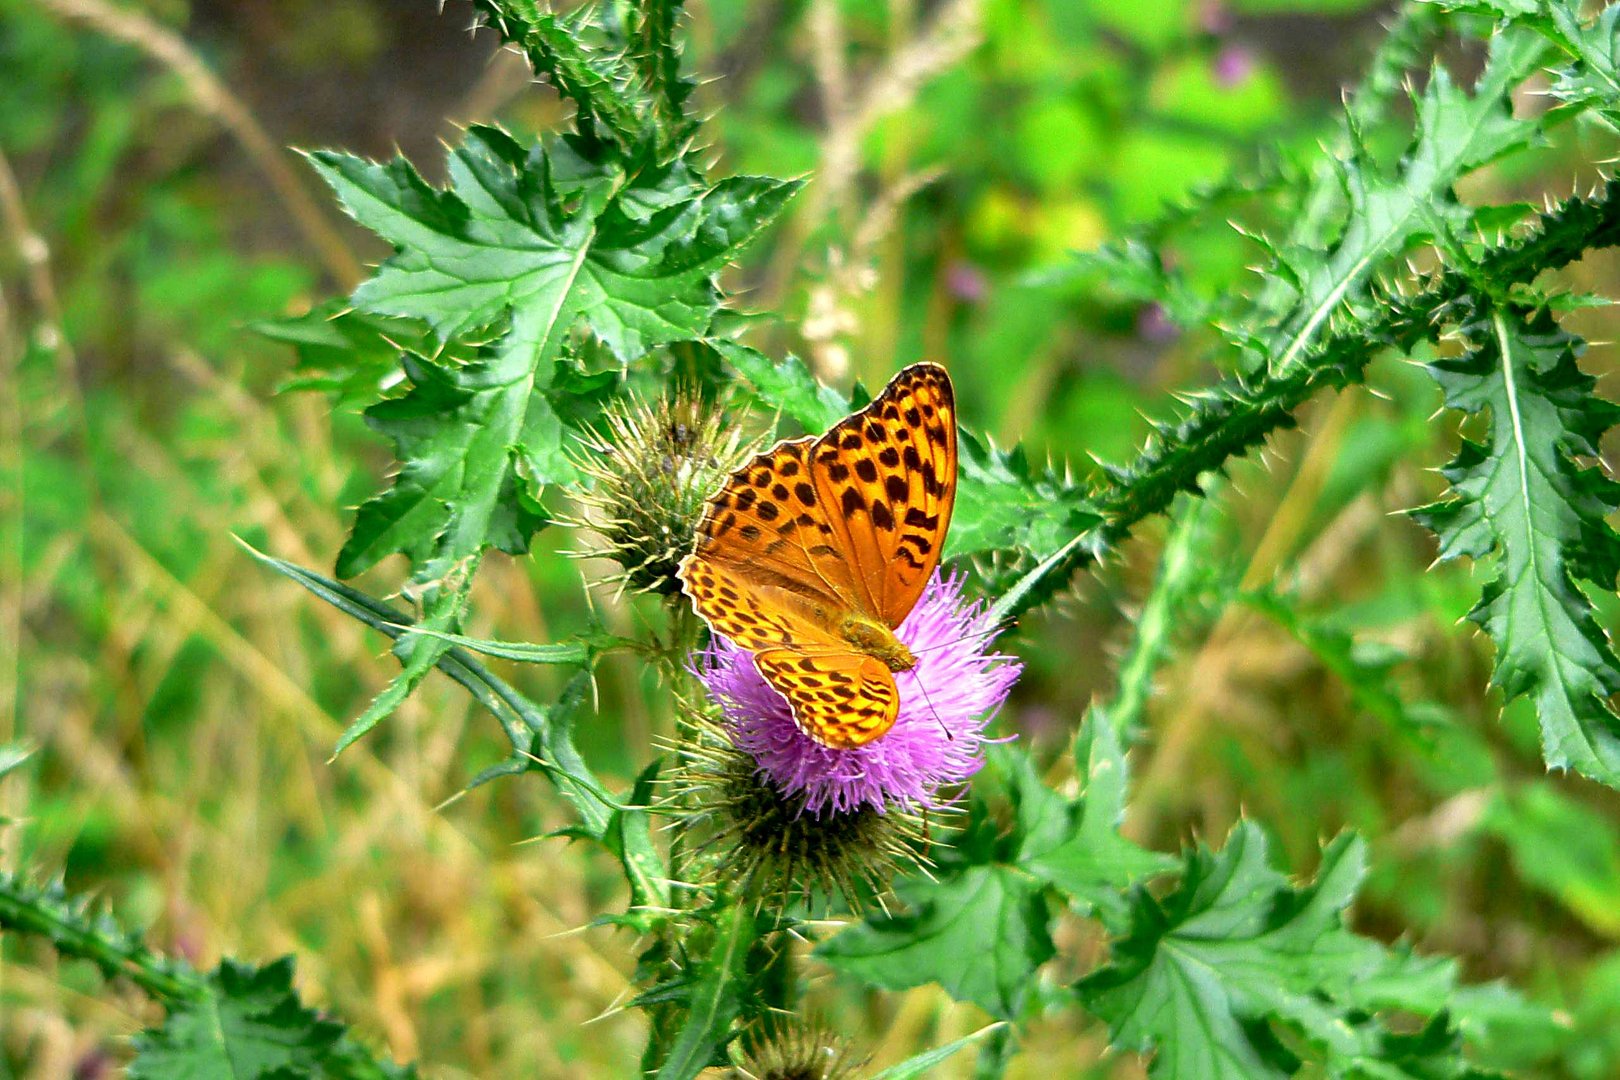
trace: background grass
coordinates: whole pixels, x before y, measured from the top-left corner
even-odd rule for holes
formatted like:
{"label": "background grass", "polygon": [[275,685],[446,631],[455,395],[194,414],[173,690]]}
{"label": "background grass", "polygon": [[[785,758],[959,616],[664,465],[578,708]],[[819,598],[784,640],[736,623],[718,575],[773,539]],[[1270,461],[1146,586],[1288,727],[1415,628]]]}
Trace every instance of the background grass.
{"label": "background grass", "polygon": [[[340,401],[275,391],[291,372],[288,351],[251,332],[255,320],[304,310],[386,253],[343,222],[287,145],[406,153],[432,178],[442,174],[441,142],[470,120],[547,130],[563,118],[556,97],[470,25],[467,5],[420,0],[0,1],[0,743],[26,738],[40,753],[0,784],[0,865],[61,870],[167,948],[202,962],[296,952],[306,997],[338,1008],[367,1036],[434,1076],[628,1076],[644,1039],[639,1016],[615,1011],[630,987],[634,943],[586,924],[614,900],[616,873],[539,836],[565,821],[543,784],[499,781],[443,807],[506,744],[461,691],[434,677],[379,731],[328,765],[335,736],[392,672],[381,640],[251,565],[230,534],[304,565],[330,567],[352,506],[379,486],[386,450]],[[754,344],[805,354],[829,381],[880,383],[900,364],[926,357],[950,364],[968,423],[1075,463],[1125,455],[1171,391],[1208,381],[1207,341],[1093,283],[1044,273],[1233,169],[1263,173],[1270,147],[1314,144],[1377,41],[1390,6],[1361,0],[843,0],[691,0],[687,52],[715,153],[731,170],[814,177],[787,217],[731,276],[744,308],[785,316],[759,325]],[[1508,1045],[1527,1074],[1601,1079],[1620,1070],[1620,797],[1578,780],[1544,777],[1524,702],[1498,723],[1486,642],[1456,623],[1479,592],[1466,567],[1429,570],[1433,538],[1394,512],[1432,498],[1455,433],[1432,416],[1440,396],[1416,369],[1386,363],[1366,386],[1314,404],[1264,456],[1237,466],[1205,523],[1191,606],[1151,703],[1128,833],[1159,848],[1225,833],[1242,809],[1273,832],[1296,870],[1310,871],[1319,839],[1349,824],[1372,840],[1373,876],[1356,913],[1359,929],[1461,957],[1471,980],[1505,977],[1566,1014],[1574,1037],[1561,1046]],[[156,1019],[143,999],[31,944],[0,940],[0,1077],[107,1076],[127,1035]],[[1053,759],[1095,691],[1157,565],[1160,525],[1016,641],[1029,670],[1002,722]],[[598,569],[555,555],[581,541],[553,528],[530,559],[485,562],[472,634],[553,641],[597,609],[612,631],[632,632],[648,613],[590,585]],[[821,983],[812,997],[883,1064],[980,1027],[985,1018],[931,989],[860,999]],[[628,781],[670,725],[664,695],[633,660],[611,658],[580,746],[606,776]],[[1139,1076],[1072,1014],[1037,1025],[1011,1076]],[[1556,170],[1497,164],[1474,195],[1535,201],[1591,183],[1614,138],[1566,127]],[[1189,277],[1254,256],[1221,220],[1184,225],[1175,251]],[[1223,609],[1195,598],[1233,579],[1290,597]],[[1060,936],[1059,975],[1088,969],[1099,946],[1076,927]],[[1608,255],[1574,269],[1586,288],[1614,293],[1618,267]],[[1613,339],[1615,316],[1597,308],[1574,317],[1588,337]],[[1452,48],[1445,62],[1466,79],[1481,58]],[[509,674],[546,700],[544,670]],[[1602,378],[1616,366],[1606,346],[1585,361]],[[386,592],[387,566],[361,584]]]}

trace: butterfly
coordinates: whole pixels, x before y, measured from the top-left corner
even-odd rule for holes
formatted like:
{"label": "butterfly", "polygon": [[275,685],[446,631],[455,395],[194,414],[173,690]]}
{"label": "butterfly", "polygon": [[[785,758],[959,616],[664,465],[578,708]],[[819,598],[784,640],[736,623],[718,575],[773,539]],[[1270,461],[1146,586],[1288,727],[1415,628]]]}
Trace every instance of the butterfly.
{"label": "butterfly", "polygon": [[876,399],[820,436],[784,441],[739,468],[708,501],[692,551],[677,572],[690,599],[710,629],[753,653],[756,670],[788,701],[797,726],[818,743],[833,748],[857,748],[885,735],[896,721],[900,703],[894,674],[914,668],[917,658],[894,633],[916,604],[938,563],[954,505],[957,468],[957,438],[953,387],[944,367],[921,362],[899,372]]}

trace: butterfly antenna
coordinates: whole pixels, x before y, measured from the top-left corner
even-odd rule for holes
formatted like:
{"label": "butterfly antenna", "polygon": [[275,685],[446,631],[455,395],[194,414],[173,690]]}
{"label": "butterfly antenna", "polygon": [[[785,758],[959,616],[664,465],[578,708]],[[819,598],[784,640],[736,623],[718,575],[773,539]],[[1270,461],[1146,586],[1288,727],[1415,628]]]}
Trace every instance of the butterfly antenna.
{"label": "butterfly antenna", "polygon": [[954,741],[954,735],[933,706],[923,681],[920,677],[915,677],[915,681],[918,688],[922,693],[928,706],[934,717],[949,741]]}

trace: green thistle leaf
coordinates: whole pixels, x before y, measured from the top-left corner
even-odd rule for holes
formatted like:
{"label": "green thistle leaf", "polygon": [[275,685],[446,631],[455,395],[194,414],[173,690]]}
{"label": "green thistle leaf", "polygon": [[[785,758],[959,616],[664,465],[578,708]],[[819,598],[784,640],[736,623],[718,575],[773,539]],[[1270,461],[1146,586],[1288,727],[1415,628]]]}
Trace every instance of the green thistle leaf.
{"label": "green thistle leaf", "polygon": [[[418,569],[417,580],[431,580],[452,573],[456,561],[474,556],[490,545],[510,554],[526,553],[531,536],[547,522],[536,502],[538,488],[575,478],[564,448],[606,399],[614,381],[612,376],[585,376],[566,362],[553,364],[543,382],[531,376],[507,379],[507,356],[486,354],[469,364],[452,368],[406,353],[404,366],[412,387],[404,396],[381,401],[365,412],[369,426],[392,439],[402,466],[392,488],[363,504],[335,567],[340,577],[354,577],[391,553],[405,553]],[[559,412],[566,409],[581,419],[566,423]]]}
{"label": "green thistle leaf", "polygon": [[[1106,523],[1089,533],[1077,534],[1019,585],[1009,603],[997,606],[998,617],[1015,617],[1053,596],[1080,566],[1122,541],[1139,521],[1168,509],[1178,492],[1199,493],[1199,476],[1219,469],[1263,443],[1274,432],[1294,426],[1294,410],[1319,391],[1361,381],[1367,364],[1387,350],[1405,351],[1439,336],[1467,305],[1474,288],[1473,270],[1450,269],[1436,276],[1425,290],[1412,296],[1381,295],[1378,310],[1324,337],[1312,350],[1308,361],[1278,375],[1234,376],[1186,398],[1185,415],[1173,421],[1159,421],[1141,451],[1126,468],[1108,468],[1106,479],[1091,495],[1091,503],[1101,511]],[[1589,250],[1620,244],[1620,182],[1611,182],[1590,197],[1571,197],[1538,217],[1535,231],[1479,252],[1473,262],[1490,268],[1494,282],[1502,289],[1525,285],[1546,271],[1565,267]]]}
{"label": "green thistle leaf", "polygon": [[292,989],[293,961],[289,956],[258,970],[227,959],[208,979],[208,995],[175,1007],[162,1027],[136,1037],[137,1056],[128,1073],[135,1080],[211,1080],[216,1077],[253,1078],[289,1075],[319,1075],[322,1061],[342,1036],[342,1027],[303,1007]]}
{"label": "green thistle leaf", "polygon": [[1161,900],[1140,889],[1132,897],[1128,933],[1114,942],[1111,962],[1075,986],[1084,1007],[1108,1023],[1114,1042],[1154,1056],[1148,1072],[1157,1080],[1250,1080],[1291,1075],[1301,1062],[1283,1046],[1273,1023],[1299,1034],[1334,1076],[1424,1077],[1468,1075],[1451,1034],[1416,1046],[1386,1032],[1371,1015],[1386,1008],[1433,1016],[1444,1008],[1454,975],[1452,962],[1419,959],[1352,934],[1342,917],[1364,872],[1365,846],[1347,834],[1326,846],[1315,883],[1296,889],[1268,865],[1267,844],[1258,827],[1245,822],[1236,827],[1219,853],[1201,847],[1187,855],[1180,887]]}
{"label": "green thistle leaf", "polygon": [[377,314],[424,319],[447,340],[496,323],[510,311],[510,345],[502,351],[526,356],[525,368],[539,370],[559,356],[569,329],[581,318],[622,360],[634,359],[653,345],[702,335],[719,303],[713,274],[778,213],[801,184],[759,177],[732,177],[705,188],[683,163],[629,173],[617,165],[592,161],[564,142],[549,148],[522,144],[499,128],[473,126],[449,160],[450,188],[434,189],[402,158],[381,165],[342,153],[316,152],[309,157],[353,217],[400,249],[354,295],[355,306]]}
{"label": "green thistle leaf", "polygon": [[1073,537],[1102,521],[1086,500],[1082,486],[1050,465],[1041,469],[1030,462],[1022,446],[1006,452],[964,430],[959,437],[958,497],[946,549],[947,556],[956,557],[1001,551],[1029,554],[1039,560],[1057,551]]}
{"label": "green thistle leaf", "polygon": [[[1540,127],[1512,116],[1511,92],[1536,70],[1547,46],[1540,34],[1524,26],[1494,37],[1488,62],[1472,93],[1464,92],[1438,67],[1415,103],[1417,128],[1399,165],[1382,167],[1362,144],[1360,125],[1378,119],[1400,81],[1395,77],[1433,21],[1426,15],[1405,21],[1377,60],[1363,99],[1353,100],[1346,118],[1352,149],[1343,162],[1317,172],[1317,181],[1302,197],[1296,227],[1286,243],[1255,237],[1272,255],[1270,286],[1254,303],[1231,313],[1227,334],[1253,361],[1241,376],[1187,397],[1189,409],[1179,422],[1158,422],[1146,446],[1129,467],[1108,469],[1105,481],[1085,504],[1061,503],[1059,513],[1099,509],[1107,522],[1090,536],[1075,531],[1031,552],[1041,561],[1011,588],[1012,598],[997,612],[1014,617],[1054,596],[1077,568],[1123,539],[1136,520],[1167,508],[1176,492],[1195,490],[1199,473],[1220,469],[1278,428],[1293,425],[1293,410],[1316,390],[1360,380],[1362,368],[1384,347],[1414,342],[1439,332],[1434,317],[1468,280],[1453,272],[1440,281],[1439,302],[1396,305],[1399,310],[1360,310],[1391,263],[1424,240],[1448,250],[1462,247],[1470,218],[1452,192],[1459,177],[1539,139]],[[1151,296],[1179,318],[1200,318],[1200,310],[1150,247],[1129,243],[1080,262],[1076,275],[1105,270],[1142,300]],[[1568,238],[1569,216],[1548,212],[1537,244],[1546,260],[1529,265],[1509,259],[1489,261],[1499,280],[1528,279],[1547,266],[1564,265],[1556,251]],[[1523,253],[1533,245],[1509,243],[1499,250]],[[1334,324],[1346,312],[1356,316],[1347,328]],[[1600,242],[1589,232],[1582,248]],[[1577,217],[1586,205],[1571,199]]]}
{"label": "green thistle leaf", "polygon": [[126,978],[165,1006],[169,1014],[163,1026],[135,1037],[136,1057],[127,1074],[135,1078],[247,1078],[328,1077],[340,1080],[402,1080],[415,1076],[415,1070],[378,1060],[346,1034],[344,1025],[302,1006],[292,988],[293,961],[288,957],[260,969],[228,959],[212,973],[201,975],[184,962],[157,954],[86,897],[69,894],[58,884],[38,886],[17,875],[0,873],[0,931],[41,936],[64,956],[89,960],[108,978]]}
{"label": "green thistle leaf", "polygon": [[1620,7],[1606,6],[1590,24],[1582,26],[1579,3],[1550,3],[1544,12],[1537,12],[1538,20],[1551,22],[1555,38],[1572,60],[1556,73],[1552,93],[1568,106],[1594,114],[1612,127],[1620,126],[1620,56]]}
{"label": "green thistle leaf", "polygon": [[1613,592],[1620,567],[1620,539],[1605,519],[1620,503],[1620,487],[1598,467],[1579,465],[1576,458],[1598,458],[1600,437],[1620,418],[1620,408],[1594,395],[1595,382],[1575,362],[1582,343],[1560,330],[1550,314],[1487,307],[1461,331],[1470,348],[1463,357],[1437,362],[1428,368],[1444,390],[1447,406],[1471,414],[1489,413],[1486,442],[1465,441],[1445,472],[1453,497],[1413,512],[1440,537],[1440,561],[1496,555],[1499,569],[1470,615],[1497,644],[1495,680],[1509,699],[1528,694],[1535,699],[1546,761],[1550,768],[1571,768],[1612,787],[1620,787],[1620,725],[1607,700],[1620,689],[1620,664],[1578,581]]}
{"label": "green thistle leaf", "polygon": [[766,407],[779,410],[808,433],[818,434],[833,426],[851,411],[850,402],[839,392],[819,382],[802,361],[791,355],[780,361],[774,361],[757,350],[733,341],[715,340],[710,343],[724,359],[752,388],[752,397]]}
{"label": "green thistle leaf", "polygon": [[[1047,896],[1049,886],[1065,893],[1078,911],[1123,917],[1121,892],[1144,878],[1173,867],[1174,861],[1137,847],[1118,834],[1126,786],[1125,761],[1114,730],[1106,725],[1093,725],[1086,746],[1089,764],[1084,792],[1078,800],[1067,799],[1043,784],[1027,754],[1007,747],[993,749],[985,778],[975,785],[970,821],[933,878],[912,878],[895,889],[910,911],[872,916],[819,946],[817,955],[838,970],[881,988],[904,989],[936,981],[957,999],[976,1003],[1000,1019],[1016,1017],[1037,969],[1055,953],[1048,928],[1053,915]],[[1006,815],[986,801],[986,788],[996,787],[1010,807],[1011,830],[1005,828]]]}
{"label": "green thistle leaf", "polygon": [[1133,884],[1175,868],[1172,857],[1148,850],[1126,839],[1118,830],[1125,813],[1128,772],[1117,728],[1096,710],[1087,719],[1075,747],[1076,760],[1085,764],[1084,786],[1079,799],[1064,809],[1064,827],[1059,833],[1042,838],[1027,826],[1021,866],[1065,895],[1076,909],[1084,913],[1097,912],[1112,924],[1126,914],[1123,895]]}
{"label": "green thistle leaf", "polygon": [[205,995],[172,1005],[165,1024],[135,1037],[136,1056],[127,1073],[134,1080],[282,1080],[289,1077],[380,1078],[415,1076],[414,1070],[376,1062],[348,1040],[343,1024],[323,1017],[300,1002],[292,986],[293,960],[289,956],[259,969],[227,958],[207,979]]}
{"label": "green thistle leaf", "polygon": [[[1537,70],[1547,47],[1542,37],[1524,28],[1493,37],[1488,63],[1471,94],[1456,85],[1443,67],[1435,66],[1424,92],[1414,100],[1418,123],[1411,147],[1399,167],[1390,173],[1380,168],[1359,144],[1338,175],[1347,205],[1344,232],[1325,260],[1317,246],[1279,247],[1277,270],[1297,284],[1298,296],[1282,321],[1283,331],[1263,338],[1267,370],[1284,373],[1303,360],[1328,328],[1331,315],[1362,295],[1368,282],[1421,238],[1444,246],[1454,242],[1452,233],[1469,219],[1451,189],[1462,176],[1538,139],[1538,125],[1513,118],[1510,93]],[[1352,126],[1351,136],[1359,143],[1360,135]]]}
{"label": "green thistle leaf", "polygon": [[[705,187],[683,161],[628,167],[595,158],[588,140],[523,145],[500,129],[474,126],[451,156],[447,189],[433,188],[402,158],[382,165],[340,153],[316,152],[309,158],[355,219],[395,245],[397,251],[352,297],[361,312],[425,324],[457,351],[476,341],[472,359],[453,358],[445,351],[404,353],[408,392],[370,407],[367,422],[394,441],[402,465],[392,488],[363,505],[336,565],[340,577],[354,576],[395,552],[409,556],[425,599],[422,627],[440,634],[457,634],[476,562],[489,546],[518,555],[546,520],[538,501],[545,485],[575,478],[566,451],[615,383],[612,374],[584,374],[565,358],[576,327],[585,327],[625,362],[656,345],[703,335],[719,306],[716,271],[777,214],[799,184],[744,176]],[[445,640],[410,634],[395,645],[405,669],[346,731],[337,748],[343,749],[396,709],[450,647]]]}
{"label": "green thistle leaf", "polygon": [[533,0],[474,0],[474,6],[503,39],[524,51],[536,72],[546,75],[558,92],[576,103],[576,126],[586,138],[609,140],[621,154],[650,146],[665,154],[681,149],[697,127],[684,108],[694,84],[679,75],[680,55],[673,35],[682,0],[648,0],[632,5],[620,2],[586,3],[562,14],[544,10]]}
{"label": "green thistle leaf", "polygon": [[430,331],[419,322],[384,317],[354,310],[345,301],[330,301],[303,314],[255,322],[249,327],[264,337],[293,347],[296,358],[296,373],[281,382],[278,391],[318,391],[331,394],[342,408],[362,408],[376,400],[381,390],[399,375],[401,351],[432,353],[437,345]]}
{"label": "green thistle leaf", "polygon": [[975,1003],[997,1018],[1017,1016],[1036,969],[1055,953],[1047,926],[1051,916],[1040,883],[1009,865],[974,865],[939,883],[916,880],[898,886],[896,891],[911,908],[908,913],[875,917],[842,932],[817,948],[817,955],[832,966],[871,985],[898,991],[936,981],[955,998]]}

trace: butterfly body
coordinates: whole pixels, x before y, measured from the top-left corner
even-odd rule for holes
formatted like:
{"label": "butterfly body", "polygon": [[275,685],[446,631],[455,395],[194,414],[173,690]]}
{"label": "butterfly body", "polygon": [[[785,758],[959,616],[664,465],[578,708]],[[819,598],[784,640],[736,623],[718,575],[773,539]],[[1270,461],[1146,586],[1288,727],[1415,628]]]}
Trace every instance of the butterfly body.
{"label": "butterfly body", "polygon": [[900,641],[891,629],[881,623],[856,615],[845,616],[838,634],[856,651],[879,660],[892,672],[910,671],[916,664],[915,657],[906,645]]}
{"label": "butterfly body", "polygon": [[757,670],[789,702],[799,727],[819,743],[834,748],[857,747],[885,735],[898,716],[899,697],[893,674],[913,669],[917,658],[894,632],[911,612],[937,565],[954,503],[957,456],[953,390],[943,367],[924,363],[905,368],[870,404],[820,436],[785,441],[741,467],[708,502],[693,552],[681,563],[680,578],[696,609],[712,629],[752,652]]}

